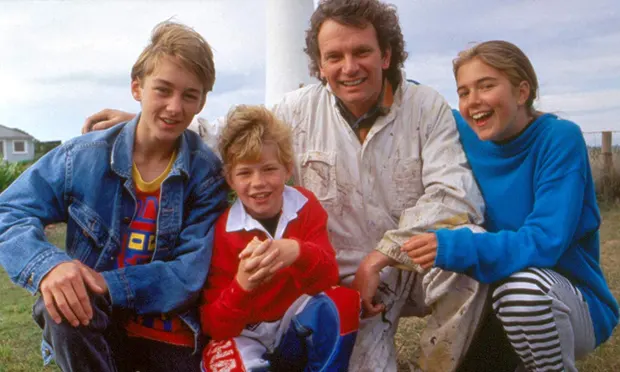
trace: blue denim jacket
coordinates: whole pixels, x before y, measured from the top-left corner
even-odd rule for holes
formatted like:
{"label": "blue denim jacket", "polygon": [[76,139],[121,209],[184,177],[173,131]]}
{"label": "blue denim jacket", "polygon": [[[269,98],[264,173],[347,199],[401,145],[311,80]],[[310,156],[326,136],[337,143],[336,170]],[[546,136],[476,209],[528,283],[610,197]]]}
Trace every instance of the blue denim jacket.
{"label": "blue denim jacket", "polygon": [[[194,332],[198,341],[200,327],[194,303],[205,281],[210,263],[215,221],[226,206],[227,188],[222,174],[220,161],[195,133],[186,130],[180,138],[177,157],[169,174],[162,184],[156,236],[156,245],[152,263],[115,269],[114,262],[121,248],[121,237],[136,211],[136,193],[132,176],[132,152],[138,116],[134,120],[107,130],[87,134],[68,141],[44,156],[21,175],[0,197],[0,263],[8,273],[12,281],[34,294],[38,291],[41,279],[58,264],[76,259],[102,273],[107,283],[113,307],[131,310],[137,314],[179,312],[182,318]],[[49,243],[44,236],[44,225],[67,221],[66,251],[62,250]]]}

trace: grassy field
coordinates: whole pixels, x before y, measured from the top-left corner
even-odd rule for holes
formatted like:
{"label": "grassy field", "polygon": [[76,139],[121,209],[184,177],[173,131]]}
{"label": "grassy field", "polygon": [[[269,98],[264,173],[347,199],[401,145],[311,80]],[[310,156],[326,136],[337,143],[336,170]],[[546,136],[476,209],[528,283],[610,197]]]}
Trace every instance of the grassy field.
{"label": "grassy field", "polygon": [[[21,288],[11,283],[5,272],[0,267],[0,372],[61,371],[55,366],[44,368],[40,351],[41,337],[41,329],[32,321],[31,310],[36,298]],[[65,235],[64,226],[46,228],[48,239],[54,244],[60,247],[64,247],[64,239]]]}
{"label": "grassy field", "polygon": [[[39,350],[41,332],[31,318],[31,307],[36,299],[11,283],[5,273],[0,268],[0,372],[59,371],[55,366],[43,368]],[[603,216],[603,222],[601,230],[602,244],[601,250],[603,267],[610,285],[616,298],[620,298],[620,228],[620,206],[602,208]],[[613,371],[620,371],[620,332],[616,331],[610,340],[585,360],[579,363],[580,371],[592,372]],[[407,371],[407,361],[415,353],[419,331],[422,325],[423,320],[409,318],[401,321],[396,340],[401,370]],[[63,246],[64,234],[62,227],[48,228],[48,236],[53,243],[59,246]]]}

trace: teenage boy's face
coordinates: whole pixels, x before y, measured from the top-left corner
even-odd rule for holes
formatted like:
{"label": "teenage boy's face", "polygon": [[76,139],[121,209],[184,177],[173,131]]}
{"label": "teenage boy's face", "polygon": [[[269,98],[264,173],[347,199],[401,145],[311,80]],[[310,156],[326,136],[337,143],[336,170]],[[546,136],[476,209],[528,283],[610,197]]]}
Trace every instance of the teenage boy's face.
{"label": "teenage boy's face", "polygon": [[227,180],[229,184],[243,204],[247,213],[253,217],[259,219],[269,218],[277,215],[281,210],[283,202],[283,192],[286,181],[291,177],[292,169],[286,167],[280,163],[277,154],[277,146],[274,144],[265,144],[263,147],[261,157],[258,162],[250,162],[240,161],[227,173]]}
{"label": "teenage boy's face", "polygon": [[202,98],[204,89],[196,76],[184,68],[174,57],[166,56],[161,58],[153,72],[141,81],[137,80],[132,81],[131,87],[133,97],[141,103],[142,109],[139,126],[146,130],[142,131],[154,141],[168,142],[175,141],[189,125],[195,115],[199,113],[204,105]]}
{"label": "teenage boy's face", "polygon": [[318,41],[320,56],[320,72],[322,77],[326,79],[333,92],[353,114],[359,117],[368,111],[377,101],[381,91],[383,82],[383,70],[389,67],[392,53],[388,50],[384,53],[381,51],[375,29],[371,24],[361,28],[341,24],[330,19],[324,22],[319,30]]}

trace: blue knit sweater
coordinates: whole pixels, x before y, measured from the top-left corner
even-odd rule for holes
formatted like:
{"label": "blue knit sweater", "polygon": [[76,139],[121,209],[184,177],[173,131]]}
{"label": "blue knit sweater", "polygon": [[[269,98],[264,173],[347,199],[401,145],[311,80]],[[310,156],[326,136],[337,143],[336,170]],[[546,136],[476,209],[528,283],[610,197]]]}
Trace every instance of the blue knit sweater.
{"label": "blue knit sweater", "polygon": [[484,283],[494,283],[528,267],[551,268],[564,276],[577,286],[586,299],[593,322],[597,345],[607,340],[618,321],[618,304],[611,293],[600,269],[599,231],[600,219],[586,146],[578,125],[549,114],[540,116],[516,138],[503,144],[480,140],[459,114],[455,114],[462,143],[487,205],[485,218],[487,233],[472,233],[469,229],[437,230],[438,246],[435,265],[443,269],[466,274]]}

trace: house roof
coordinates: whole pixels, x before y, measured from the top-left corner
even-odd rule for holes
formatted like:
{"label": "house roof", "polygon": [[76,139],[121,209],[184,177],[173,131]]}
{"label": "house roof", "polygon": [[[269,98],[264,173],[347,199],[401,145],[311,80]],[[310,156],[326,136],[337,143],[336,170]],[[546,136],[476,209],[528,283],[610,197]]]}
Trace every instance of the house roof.
{"label": "house roof", "polygon": [[34,139],[34,137],[22,130],[15,128],[11,128],[1,125],[0,126],[0,139]]}

